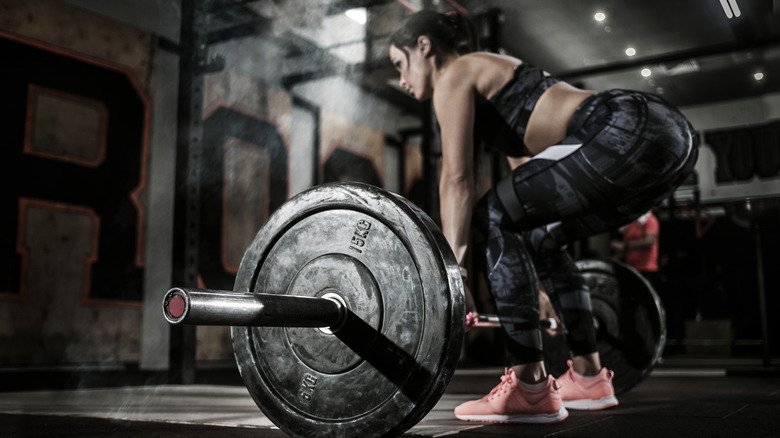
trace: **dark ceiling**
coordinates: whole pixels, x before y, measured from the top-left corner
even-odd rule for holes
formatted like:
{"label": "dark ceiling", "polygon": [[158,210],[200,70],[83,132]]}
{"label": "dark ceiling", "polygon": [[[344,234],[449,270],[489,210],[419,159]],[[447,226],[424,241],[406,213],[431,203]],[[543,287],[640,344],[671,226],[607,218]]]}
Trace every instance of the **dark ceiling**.
{"label": "dark ceiling", "polygon": [[[316,2],[296,0],[213,0],[209,41],[214,43],[248,37],[270,38],[278,44],[289,60],[280,75],[280,82],[287,87],[329,76],[341,75],[404,108],[416,110],[421,107],[392,83],[398,79],[387,58],[387,40],[390,34],[412,10],[427,8],[441,10],[461,9],[476,19],[487,16],[495,17],[493,47],[545,69],[562,79],[589,89],[627,88],[657,93],[679,106],[734,99],[780,91],[780,0],[372,0],[323,0]],[[357,7],[367,8],[368,21],[360,35],[345,34],[340,38],[337,33],[356,24],[345,23],[344,12]],[[735,2],[741,14],[730,18],[726,16],[723,5]],[[603,12],[607,17],[600,23],[593,18],[596,12]],[[624,53],[629,46],[637,53],[630,57]],[[651,76],[640,75],[641,69],[649,69]],[[761,80],[753,79],[756,73],[764,74]],[[337,53],[352,53],[346,59]]]}
{"label": "dark ceiling", "polygon": [[[739,17],[727,18],[720,0],[488,0],[484,1],[465,1],[461,3],[473,13],[494,8],[502,12],[501,46],[510,54],[542,67],[554,74],[591,89],[628,88],[658,93],[679,106],[738,98],[778,91],[780,85],[780,2],[769,0],[734,0],[741,13]],[[597,11],[606,14],[605,21],[597,22],[593,17]],[[629,57],[624,51],[629,47],[636,49],[636,55]],[[644,78],[639,71],[649,67],[651,75]],[[758,71],[764,75],[760,82],[753,78]]]}

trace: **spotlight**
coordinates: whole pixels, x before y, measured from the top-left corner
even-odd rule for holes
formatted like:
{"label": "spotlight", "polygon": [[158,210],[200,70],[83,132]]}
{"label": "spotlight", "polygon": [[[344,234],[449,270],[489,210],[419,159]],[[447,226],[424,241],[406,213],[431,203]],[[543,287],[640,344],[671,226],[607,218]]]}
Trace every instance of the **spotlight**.
{"label": "spotlight", "polygon": [[605,20],[606,18],[606,17],[605,13],[601,12],[597,12],[596,14],[595,12],[594,18],[597,22],[601,22]]}
{"label": "spotlight", "polygon": [[630,57],[635,55],[636,54],[636,50],[632,47],[628,47],[625,51],[625,54]]}
{"label": "spotlight", "polygon": [[651,76],[652,73],[650,69],[648,68],[644,68],[641,70],[641,74],[643,77],[647,77]]}
{"label": "spotlight", "polygon": [[366,8],[354,8],[348,10],[344,12],[347,17],[360,24],[365,25],[367,21],[367,15]]}
{"label": "spotlight", "polygon": [[740,17],[741,11],[735,0],[720,0],[721,5],[727,18],[730,19],[734,17]]}
{"label": "spotlight", "polygon": [[760,81],[764,78],[764,74],[761,72],[756,72],[753,76],[756,81]]}

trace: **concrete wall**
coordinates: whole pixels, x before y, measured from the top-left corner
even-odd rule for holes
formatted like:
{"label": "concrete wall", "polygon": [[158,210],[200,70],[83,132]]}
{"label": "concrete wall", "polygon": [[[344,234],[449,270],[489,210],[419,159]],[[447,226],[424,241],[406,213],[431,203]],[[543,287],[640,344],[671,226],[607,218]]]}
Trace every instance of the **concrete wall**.
{"label": "concrete wall", "polygon": [[100,15],[149,33],[161,36],[175,42],[179,41],[179,30],[180,0],[113,0],[109,1],[101,0],[60,0],[63,2]]}
{"label": "concrete wall", "polygon": [[[141,317],[141,326],[137,328],[140,345],[134,348],[141,353],[136,357],[143,369],[165,369],[168,365],[168,340],[170,331],[167,324],[160,316],[159,303],[171,282],[172,266],[173,207],[176,154],[176,141],[178,70],[179,55],[157,48],[152,61],[151,77],[152,101],[151,139],[149,158],[149,177],[148,210],[146,229],[146,270],[144,280],[144,302],[153,304],[144,306]],[[100,0],[62,0],[62,2],[174,42],[179,42],[179,1],[143,0],[124,0],[107,2]]]}
{"label": "concrete wall", "polygon": [[[6,144],[4,159],[32,164],[32,175],[21,176],[19,186],[3,188],[18,196],[17,208],[1,210],[5,223],[16,223],[16,247],[21,266],[10,265],[8,271],[19,271],[19,290],[0,290],[0,365],[17,364],[119,363],[139,361],[142,283],[146,263],[165,251],[164,236],[144,246],[145,213],[150,211],[153,222],[166,215],[165,206],[154,208],[167,181],[152,178],[152,186],[147,181],[149,157],[157,164],[172,160],[157,153],[167,145],[162,129],[157,130],[152,140],[146,121],[163,127],[167,122],[151,117],[153,112],[164,117],[168,109],[162,105],[153,110],[152,71],[157,69],[152,58],[152,35],[68,4],[45,0],[1,1],[0,28],[5,45],[13,44],[31,58],[66,62],[56,73],[71,80],[57,81],[41,75],[32,64],[17,64],[22,87],[27,86],[27,106],[10,97],[17,92],[4,94],[9,111],[27,115],[24,119],[25,143]],[[116,143],[110,132],[124,125],[134,125],[132,149],[139,152],[121,166],[138,163],[136,187],[130,192],[99,184],[84,186],[73,180],[56,180],[64,173],[89,179],[101,178],[89,169],[110,169],[125,145]],[[139,286],[123,285],[136,300],[119,298],[113,289],[99,289],[94,267],[116,256],[128,257],[130,261],[124,267]],[[131,94],[121,103],[140,102],[129,119],[117,120],[112,104],[99,87],[83,83],[77,72],[101,75],[123,85],[123,92]],[[135,221],[136,248],[116,249],[100,246],[111,233],[111,223],[118,219]],[[91,195],[92,190],[113,193],[113,200],[132,205],[127,211],[101,210],[106,203]],[[3,126],[10,142],[20,127],[15,124]],[[95,107],[99,115],[97,124],[83,123]],[[90,155],[95,147],[95,160],[72,159],[83,154]],[[29,180],[47,181],[47,187],[38,188]],[[166,276],[154,268],[150,272],[153,278]],[[8,57],[5,61],[9,66],[22,61]],[[78,126],[76,135],[67,134],[72,125]],[[57,105],[41,106],[44,97]],[[99,284],[112,284],[110,274]],[[88,140],[91,133],[97,140],[92,146]],[[41,174],[41,167],[56,169]],[[126,176],[115,175],[124,185]]]}

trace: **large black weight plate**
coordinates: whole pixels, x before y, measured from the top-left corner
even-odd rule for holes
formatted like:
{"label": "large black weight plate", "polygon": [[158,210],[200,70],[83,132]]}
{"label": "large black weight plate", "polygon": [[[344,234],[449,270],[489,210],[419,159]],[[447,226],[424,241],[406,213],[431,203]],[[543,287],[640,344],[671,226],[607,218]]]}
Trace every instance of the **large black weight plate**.
{"label": "large black weight plate", "polygon": [[234,288],[237,292],[273,293],[306,296],[339,295],[350,310],[344,326],[333,333],[315,328],[235,327],[231,329],[236,359],[246,386],[261,410],[281,429],[294,436],[379,436],[399,434],[416,424],[438,401],[456,368],[463,337],[465,310],[462,280],[454,257],[436,225],[410,202],[388,192],[363,184],[330,184],[310,189],[282,205],[261,229],[244,255]]}
{"label": "large black weight plate", "polygon": [[[597,327],[598,348],[602,365],[616,372],[613,382],[616,393],[624,393],[642,381],[660,359],[666,340],[665,314],[659,298],[649,282],[634,269],[622,263],[602,260],[587,259],[575,262],[590,289],[594,317]],[[548,371],[557,376],[567,371],[566,361],[569,357],[569,348],[563,336],[552,337],[543,331],[545,365]]]}

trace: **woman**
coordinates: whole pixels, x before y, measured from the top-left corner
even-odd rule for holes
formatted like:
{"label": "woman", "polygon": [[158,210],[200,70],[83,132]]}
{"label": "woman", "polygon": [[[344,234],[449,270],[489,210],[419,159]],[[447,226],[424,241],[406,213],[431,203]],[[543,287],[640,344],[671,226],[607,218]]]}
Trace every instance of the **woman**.
{"label": "woman", "polygon": [[[615,89],[599,93],[577,89],[518,59],[494,54],[471,52],[469,24],[462,16],[423,11],[414,14],[392,37],[388,55],[400,75],[400,85],[418,101],[432,99],[441,135],[442,167],[439,188],[442,229],[459,262],[464,276],[471,229],[475,231],[474,257],[485,265],[489,284],[507,339],[509,365],[499,384],[485,397],[456,407],[456,417],[473,421],[546,423],[563,420],[568,414],[565,408],[602,409],[617,405],[611,383],[612,372],[601,367],[597,350],[589,292],[574,263],[563,248],[568,243],[628,223],[671,194],[692,170],[698,153],[691,126],[678,111],[654,95]],[[540,279],[561,310],[572,355],[568,372],[557,380],[547,375],[543,364],[538,287]],[[477,202],[474,192],[475,135],[507,156],[511,161],[531,157]],[[474,322],[475,311],[469,290],[467,326]]]}

